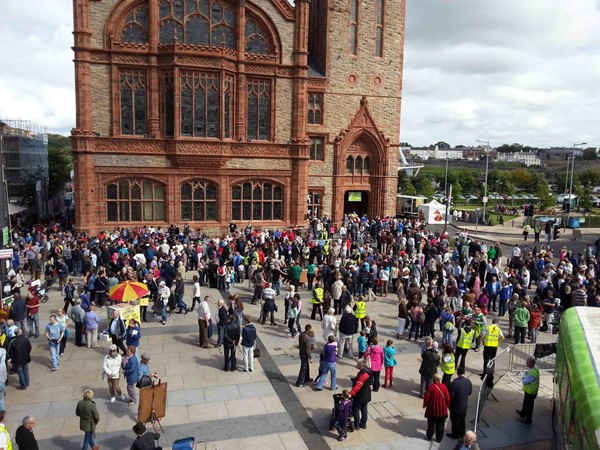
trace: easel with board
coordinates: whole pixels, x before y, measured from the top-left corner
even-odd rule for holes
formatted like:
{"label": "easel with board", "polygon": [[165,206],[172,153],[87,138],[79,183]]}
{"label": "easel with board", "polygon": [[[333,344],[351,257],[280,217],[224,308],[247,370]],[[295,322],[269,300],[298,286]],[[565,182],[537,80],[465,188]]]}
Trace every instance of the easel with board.
{"label": "easel with board", "polygon": [[155,433],[158,433],[157,425],[162,434],[166,438],[165,432],[160,423],[160,420],[165,417],[166,411],[167,389],[167,383],[162,383],[159,379],[159,383],[139,389],[138,423],[139,422],[146,424],[151,423]]}

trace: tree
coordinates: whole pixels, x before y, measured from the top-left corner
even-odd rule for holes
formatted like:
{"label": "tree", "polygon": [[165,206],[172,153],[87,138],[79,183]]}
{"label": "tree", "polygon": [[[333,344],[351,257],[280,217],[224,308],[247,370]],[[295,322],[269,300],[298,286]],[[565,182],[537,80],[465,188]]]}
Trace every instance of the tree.
{"label": "tree", "polygon": [[419,176],[417,177],[413,177],[411,181],[415,189],[417,194],[424,196],[430,199],[433,197],[434,191],[433,185],[431,179],[427,177],[423,176]]}
{"label": "tree", "polygon": [[590,188],[582,185],[578,183],[575,187],[575,193],[578,197],[578,204],[580,208],[585,209],[591,209],[593,205],[592,200],[592,193]]}
{"label": "tree", "polygon": [[405,192],[408,185],[410,184],[408,175],[407,175],[405,170],[400,169],[399,171],[398,169],[398,181],[397,186],[398,192],[403,193]]}
{"label": "tree", "polygon": [[598,159],[598,153],[596,149],[597,148],[587,148],[583,151],[582,156],[583,160],[594,160]]}
{"label": "tree", "polygon": [[73,162],[70,138],[64,136],[53,134],[48,134],[48,163],[49,169],[48,192],[49,197],[61,191],[65,183],[71,181],[70,173],[73,167]]}

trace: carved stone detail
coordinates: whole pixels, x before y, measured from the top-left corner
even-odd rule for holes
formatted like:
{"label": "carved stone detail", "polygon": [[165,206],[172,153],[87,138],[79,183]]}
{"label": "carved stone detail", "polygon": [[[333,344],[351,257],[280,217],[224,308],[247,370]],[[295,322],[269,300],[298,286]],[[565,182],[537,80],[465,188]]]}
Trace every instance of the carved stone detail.
{"label": "carved stone detail", "polygon": [[98,53],[95,52],[91,53],[91,61],[97,63],[107,63],[111,62],[110,55],[106,53]]}
{"label": "carved stone detail", "polygon": [[322,79],[310,78],[307,81],[307,86],[309,90],[325,90],[327,86],[327,84],[326,79]]}
{"label": "carved stone detail", "polygon": [[165,147],[163,142],[151,140],[139,140],[97,139],[95,143],[95,152],[112,153],[127,153],[150,154],[165,154]]}
{"label": "carved stone detail", "polygon": [[274,157],[278,158],[285,157],[290,157],[290,151],[288,147],[282,146],[256,145],[245,145],[241,146],[232,146],[231,150],[231,154],[235,156],[256,157]]}
{"label": "carved stone detail", "polygon": [[130,64],[147,65],[147,57],[143,56],[114,54],[112,56],[112,62],[115,63],[126,64]]}
{"label": "carved stone detail", "polygon": [[277,8],[281,13],[286,20],[291,21],[295,20],[295,8],[286,0],[271,0],[272,2]]}
{"label": "carved stone detail", "polygon": [[246,73],[261,74],[269,75],[273,75],[275,74],[277,70],[275,67],[271,66],[248,65],[247,65],[246,68]]}

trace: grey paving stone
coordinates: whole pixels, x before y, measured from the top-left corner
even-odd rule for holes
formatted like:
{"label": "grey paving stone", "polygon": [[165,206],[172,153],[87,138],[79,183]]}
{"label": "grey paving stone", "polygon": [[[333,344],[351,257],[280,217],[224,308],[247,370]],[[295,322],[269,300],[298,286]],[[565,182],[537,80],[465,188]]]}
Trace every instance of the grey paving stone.
{"label": "grey paving stone", "polygon": [[241,384],[237,385],[242,398],[247,399],[245,398],[263,397],[270,396],[276,394],[270,382],[265,381],[263,382],[257,382]]}
{"label": "grey paving stone", "polygon": [[205,401],[208,403],[231,400],[241,399],[242,397],[238,388],[237,385],[225,385],[221,386],[215,386],[203,388]]}
{"label": "grey paving stone", "polygon": [[178,406],[187,406],[201,403],[205,403],[205,399],[204,392],[202,388],[198,388],[194,389],[189,389],[174,391],[169,391],[167,398],[167,403],[169,407]]}
{"label": "grey paving stone", "polygon": [[[283,430],[295,430],[294,424],[287,414],[265,414],[262,415],[203,422],[199,422],[188,424],[163,427],[166,435],[162,435],[159,441],[160,445],[167,447],[171,445],[174,440],[190,436],[194,436],[197,442],[211,442],[232,439],[239,439],[254,436],[259,436],[279,433]],[[133,432],[108,432],[97,435],[96,442],[102,448],[113,450],[122,450],[129,449],[134,438]],[[83,432],[81,436],[60,437],[38,441],[39,447],[45,450],[79,450],[83,441]]]}

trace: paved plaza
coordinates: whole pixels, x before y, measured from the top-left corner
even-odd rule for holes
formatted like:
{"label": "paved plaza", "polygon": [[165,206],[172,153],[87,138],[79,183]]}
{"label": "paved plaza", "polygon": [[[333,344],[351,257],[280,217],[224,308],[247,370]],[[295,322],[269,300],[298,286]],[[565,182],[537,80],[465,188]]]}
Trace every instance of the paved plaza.
{"label": "paved plaza", "polygon": [[[172,315],[166,326],[154,321],[142,325],[141,351],[151,353],[150,366],[168,386],[167,413],[162,425],[166,433],[160,443],[167,448],[174,439],[192,435],[211,449],[252,449],[267,446],[272,449],[368,448],[438,448],[424,439],[425,421],[418,393],[419,344],[403,340],[397,341],[398,363],[394,388],[375,392],[370,406],[368,428],[350,434],[346,441],[338,443],[336,434],[328,430],[332,404],[331,391],[316,392],[310,387],[296,388],[294,384],[299,368],[296,341],[289,340],[280,312],[276,326],[257,326],[262,356],[256,360],[254,373],[223,373],[223,356],[220,349],[202,349],[198,347],[197,316],[194,312],[187,315]],[[47,344],[41,338],[32,340],[31,387],[25,391],[15,390],[16,375],[12,375],[5,404],[9,413],[9,430],[15,430],[24,414],[33,414],[38,419],[35,433],[43,449],[78,449],[82,440],[74,410],[83,390],[93,388],[101,417],[97,442],[109,449],[128,448],[134,436],[130,430],[136,419],[137,407],[122,402],[110,403],[107,385],[101,378],[102,358],[108,348],[106,341],[97,349],[77,348],[69,342],[57,372],[50,372]],[[490,428],[482,424],[481,448],[498,448],[548,439],[551,435],[550,420],[551,376],[543,376],[540,395],[536,403],[535,424],[532,429],[519,428],[514,412],[520,405],[522,394],[519,385],[505,378],[493,391],[500,402],[489,401],[484,416]],[[368,313],[377,320],[380,336],[394,338],[396,319],[396,302],[393,296],[368,303]],[[344,357],[338,363],[338,384],[340,389],[351,387],[350,377],[356,374],[354,361]],[[482,354],[470,352],[467,361],[468,374],[475,385],[471,403],[476,401]],[[42,307],[42,316],[46,317],[63,302],[55,291],[50,301]],[[257,317],[259,307],[246,304],[246,311]],[[454,441],[445,438],[439,448],[452,448]],[[204,288],[204,293],[219,299],[220,292]],[[247,297],[248,291],[245,286],[232,289]],[[317,362],[311,365],[311,376],[317,372]],[[320,324],[313,322],[319,336]],[[476,408],[472,404],[470,417]]]}
{"label": "paved plaza", "polygon": [[[367,304],[367,314],[376,320],[381,340],[393,339],[398,349],[394,387],[374,393],[369,409],[368,428],[350,433],[347,440],[338,443],[336,433],[328,431],[333,402],[331,390],[317,392],[311,387],[298,388],[294,386],[299,368],[297,340],[289,340],[283,320],[283,295],[278,297],[277,326],[257,324],[261,357],[256,359],[253,373],[223,372],[222,349],[203,349],[198,347],[197,311],[185,315],[173,314],[165,327],[153,318],[143,324],[140,351],[151,354],[150,366],[168,386],[167,414],[162,423],[165,433],[159,442],[167,449],[176,438],[194,436],[202,449],[320,449],[333,448],[406,449],[453,448],[455,441],[445,437],[440,445],[424,440],[426,422],[418,392],[421,341],[395,340],[397,305],[395,294]],[[102,357],[107,353],[109,342],[104,342],[96,349],[78,348],[73,346],[73,330],[58,372],[50,372],[50,355],[44,338],[32,339],[31,387],[24,391],[16,390],[17,376],[11,374],[7,394],[8,428],[13,434],[25,414],[33,414],[37,419],[35,434],[42,449],[81,449],[82,436],[73,410],[84,389],[92,388],[101,418],[97,431],[97,442],[105,449],[117,450],[129,448],[134,437],[131,428],[136,421],[137,405],[131,407],[121,400],[111,405],[107,385],[101,378]],[[519,427],[515,410],[521,407],[522,393],[518,377],[504,377],[493,389],[494,396],[487,403],[478,433],[481,448],[545,448],[552,437],[551,416],[552,374],[543,372],[532,428]],[[467,360],[467,375],[473,383],[468,419],[474,418],[483,354],[470,351]],[[356,375],[355,361],[343,357],[337,364],[338,389],[351,388],[350,378]],[[245,301],[245,311],[257,319],[260,307],[249,304],[251,294],[247,282],[232,288],[231,293],[238,293]],[[40,314],[44,327],[50,314],[63,305],[61,295],[54,289],[48,303],[42,305]],[[308,320],[308,292],[303,292],[304,308],[301,324],[312,323],[320,346],[322,342],[320,322]],[[211,295],[214,301],[211,307],[215,311],[217,299],[227,297],[217,290],[203,288],[202,295]],[[318,367],[318,355],[315,353],[310,375],[315,377]],[[542,332],[538,342],[551,342],[554,336]],[[188,273],[186,299],[191,291],[191,273]],[[103,307],[101,329],[105,327],[106,311]],[[499,324],[506,330],[506,316]],[[126,383],[122,378],[121,386],[125,392]],[[503,240],[515,240],[507,235]]]}

